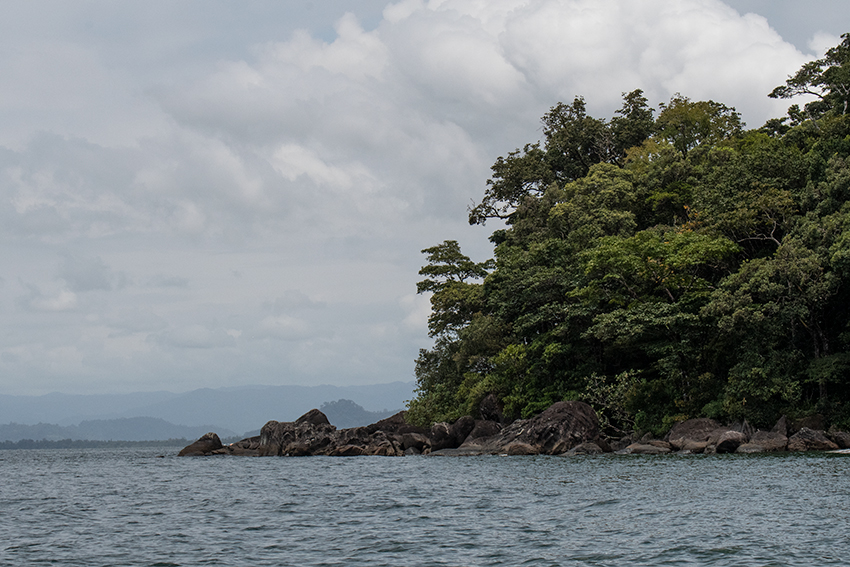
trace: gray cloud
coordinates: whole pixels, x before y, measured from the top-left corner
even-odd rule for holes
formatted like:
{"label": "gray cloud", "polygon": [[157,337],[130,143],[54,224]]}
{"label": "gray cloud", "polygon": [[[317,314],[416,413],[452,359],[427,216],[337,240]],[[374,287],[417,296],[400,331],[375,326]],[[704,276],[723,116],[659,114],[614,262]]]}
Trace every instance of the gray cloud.
{"label": "gray cloud", "polygon": [[[587,0],[395,2],[257,2],[232,7],[198,0],[75,4],[49,0],[0,7],[0,71],[6,79],[0,85],[0,239],[3,330],[0,336],[0,389],[4,392],[170,390],[262,383],[370,383],[412,379],[413,358],[427,344],[428,298],[414,294],[422,249],[449,238],[460,240],[467,253],[480,260],[492,253],[487,230],[466,225],[466,206],[480,197],[495,157],[540,137],[539,118],[553,103],[584,94],[594,115],[611,116],[623,92],[642,87],[656,104],[678,91],[693,98],[712,98],[737,107],[751,127],[784,112],[785,102],[768,100],[765,94],[814,54],[784,41],[765,18],[715,0],[681,3],[651,0],[606,3]],[[826,13],[810,26],[807,42],[829,44],[833,21]]]}

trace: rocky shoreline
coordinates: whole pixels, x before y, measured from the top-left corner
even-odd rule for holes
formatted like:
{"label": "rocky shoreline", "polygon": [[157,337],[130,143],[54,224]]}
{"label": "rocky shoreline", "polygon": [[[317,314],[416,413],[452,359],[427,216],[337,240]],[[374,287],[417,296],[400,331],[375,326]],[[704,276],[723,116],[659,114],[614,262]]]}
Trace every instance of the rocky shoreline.
{"label": "rocky shoreline", "polygon": [[405,423],[404,412],[364,427],[338,429],[316,408],[292,422],[269,421],[262,427],[260,435],[223,446],[217,434],[209,432],[179,452],[179,456],[233,455],[238,456],[329,456],[480,455],[495,454],[518,455],[564,455],[610,453],[626,454],[755,453],[785,451],[838,451],[850,449],[850,432],[817,429],[817,420],[790,425],[783,416],[770,431],[755,430],[746,422],[726,426],[707,418],[690,419],[677,424],[660,440],[647,435],[639,439],[632,436],[614,439],[602,437],[597,416],[590,406],[582,402],[570,401],[556,403],[534,418],[505,423],[499,411],[487,411],[487,405],[482,404],[482,415],[491,419],[474,419],[467,415],[452,423],[438,423],[427,429]]}

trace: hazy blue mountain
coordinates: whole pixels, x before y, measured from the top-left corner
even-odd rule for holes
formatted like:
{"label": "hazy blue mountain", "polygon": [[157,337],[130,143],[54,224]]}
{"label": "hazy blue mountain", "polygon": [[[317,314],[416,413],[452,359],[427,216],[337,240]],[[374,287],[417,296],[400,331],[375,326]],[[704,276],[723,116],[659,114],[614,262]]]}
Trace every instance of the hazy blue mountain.
{"label": "hazy blue mountain", "polygon": [[368,425],[390,416],[398,412],[392,411],[368,411],[351,400],[341,399],[336,401],[323,403],[319,408],[328,418],[331,424],[335,425],[339,429],[356,427]]}
{"label": "hazy blue mountain", "polygon": [[52,423],[64,426],[79,425],[84,421],[142,417],[159,418],[175,425],[208,427],[223,436],[221,432],[227,430],[241,433],[258,429],[269,420],[292,421],[310,410],[333,400],[350,400],[369,412],[395,413],[405,407],[405,401],[413,397],[414,382],[393,382],[393,383],[358,386],[248,386],[235,388],[201,389],[184,393],[158,392],[111,395],[75,395],[54,393],[42,396],[16,396],[0,395],[0,424],[16,423],[26,425]]}

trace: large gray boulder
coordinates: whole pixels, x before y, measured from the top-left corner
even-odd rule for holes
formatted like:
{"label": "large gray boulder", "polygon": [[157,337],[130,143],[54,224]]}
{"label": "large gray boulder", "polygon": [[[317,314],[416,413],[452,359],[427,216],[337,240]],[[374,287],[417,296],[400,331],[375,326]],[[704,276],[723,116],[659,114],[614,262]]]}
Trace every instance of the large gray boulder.
{"label": "large gray boulder", "polygon": [[803,427],[788,440],[787,451],[820,451],[837,450],[838,446],[827,438],[822,431],[814,430],[807,427]]}
{"label": "large gray boulder", "polygon": [[695,418],[686,420],[678,423],[673,426],[665,438],[670,444],[673,450],[700,453],[704,450],[712,436],[717,430],[721,429],[720,423],[712,419],[706,418]]}
{"label": "large gray boulder", "polygon": [[196,441],[181,450],[178,454],[178,456],[207,456],[215,453],[214,452],[222,449],[222,444],[217,434],[212,432],[210,432],[205,434]]}
{"label": "large gray boulder", "polygon": [[513,455],[540,454],[555,455],[565,453],[580,444],[598,440],[600,431],[598,419],[593,409],[584,402],[567,401],[556,403],[534,418],[516,421],[502,430],[499,434],[479,441],[477,444],[482,452],[498,454],[503,453]]}
{"label": "large gray boulder", "polygon": [[734,453],[743,444],[747,443],[747,437],[742,431],[729,430],[722,433],[718,438],[714,446],[714,451],[717,453]]}
{"label": "large gray boulder", "polygon": [[780,432],[771,430],[772,431],[756,431],[748,442],[741,445],[737,448],[736,452],[741,453],[751,453],[770,452],[785,451],[788,443],[788,438]]}

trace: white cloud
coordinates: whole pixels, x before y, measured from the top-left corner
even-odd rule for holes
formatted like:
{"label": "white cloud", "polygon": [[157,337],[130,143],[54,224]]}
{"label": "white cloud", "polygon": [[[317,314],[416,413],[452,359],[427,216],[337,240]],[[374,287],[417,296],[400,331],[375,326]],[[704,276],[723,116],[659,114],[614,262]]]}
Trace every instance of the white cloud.
{"label": "white cloud", "polygon": [[830,48],[834,47],[840,43],[841,39],[839,36],[822,31],[819,31],[812,36],[808,43],[808,47],[815,56],[819,58]]}
{"label": "white cloud", "polygon": [[74,310],[77,306],[77,296],[74,292],[67,289],[61,289],[52,293],[43,293],[36,285],[29,284],[28,286],[30,293],[26,296],[19,298],[19,304],[28,309],[39,311],[57,312]]}
{"label": "white cloud", "polygon": [[[21,3],[0,8],[3,83],[0,87],[0,211],[4,328],[16,330],[0,334],[0,377],[26,377],[28,389],[72,389],[75,383],[118,390],[313,381],[357,383],[411,379],[416,350],[427,343],[428,297],[413,294],[422,249],[448,238],[460,239],[466,253],[483,261],[490,252],[486,229],[466,226],[466,206],[480,198],[495,158],[540,137],[539,117],[554,104],[583,94],[593,115],[610,118],[623,92],[642,87],[655,105],[678,91],[694,99],[709,98],[738,107],[751,127],[783,112],[787,103],[765,97],[808,58],[784,41],[756,14],[742,16],[717,0],[601,2],[586,0],[407,0],[387,5],[372,26],[350,13],[330,21],[336,34],[286,30],[262,21],[245,30],[226,17],[228,7],[126,4],[107,12],[55,2],[49,17]],[[838,39],[821,32],[809,44],[819,54]],[[0,387],[21,391],[23,382],[0,378]],[[121,34],[90,33],[84,20],[102,30],[121,29]]]}

